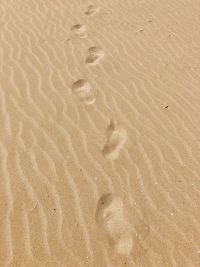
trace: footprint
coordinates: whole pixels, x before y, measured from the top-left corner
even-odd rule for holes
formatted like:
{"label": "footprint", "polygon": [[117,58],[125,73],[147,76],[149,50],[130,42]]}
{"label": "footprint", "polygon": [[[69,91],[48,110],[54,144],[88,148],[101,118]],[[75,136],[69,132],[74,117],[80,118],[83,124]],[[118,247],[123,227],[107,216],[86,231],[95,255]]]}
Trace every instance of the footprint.
{"label": "footprint", "polygon": [[117,126],[117,122],[113,120],[111,120],[110,124],[107,129],[106,133],[107,139],[107,141],[102,151],[103,156],[110,160],[116,160],[119,155],[120,151],[123,147],[126,141],[127,137],[127,133],[125,129],[123,127]]}
{"label": "footprint", "polygon": [[86,25],[82,24],[78,24],[74,25],[71,29],[72,34],[76,35],[80,38],[86,38],[87,36]]}
{"label": "footprint", "polygon": [[131,232],[130,225],[124,215],[123,208],[123,203],[121,199],[121,198],[114,194],[110,193],[103,195],[100,199],[97,206],[96,215],[96,219],[97,223],[106,233],[114,249],[118,254],[125,255],[129,255],[132,249],[133,243]]}
{"label": "footprint", "polygon": [[105,53],[102,49],[95,46],[94,47],[90,47],[88,50],[88,55],[85,62],[86,62],[86,64],[90,65],[94,65],[98,64],[100,60],[104,57]]}
{"label": "footprint", "polygon": [[88,105],[92,104],[94,103],[96,99],[92,92],[90,83],[82,79],[78,80],[72,85],[72,92],[77,95],[82,102]]}
{"label": "footprint", "polygon": [[100,7],[92,5],[89,5],[87,8],[86,12],[84,13],[88,16],[92,16],[99,12],[100,11]]}

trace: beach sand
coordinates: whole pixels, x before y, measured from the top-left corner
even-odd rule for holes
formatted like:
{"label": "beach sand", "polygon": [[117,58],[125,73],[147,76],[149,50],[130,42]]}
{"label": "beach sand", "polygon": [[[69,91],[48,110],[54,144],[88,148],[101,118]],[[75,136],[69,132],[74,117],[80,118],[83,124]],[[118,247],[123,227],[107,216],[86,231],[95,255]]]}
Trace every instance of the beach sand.
{"label": "beach sand", "polygon": [[200,262],[200,107],[200,3],[196,0],[100,0],[0,0],[0,184],[0,267],[158,267],[200,267]]}

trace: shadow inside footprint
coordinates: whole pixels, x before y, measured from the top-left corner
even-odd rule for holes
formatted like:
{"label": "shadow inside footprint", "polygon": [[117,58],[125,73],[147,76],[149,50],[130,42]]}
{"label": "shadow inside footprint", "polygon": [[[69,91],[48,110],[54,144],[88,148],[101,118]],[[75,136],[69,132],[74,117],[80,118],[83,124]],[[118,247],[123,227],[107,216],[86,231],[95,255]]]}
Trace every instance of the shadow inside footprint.
{"label": "shadow inside footprint", "polygon": [[94,65],[98,64],[100,60],[104,57],[105,53],[102,49],[95,46],[91,47],[88,50],[88,55],[85,62],[86,62],[86,64],[90,65]]}
{"label": "shadow inside footprint", "polygon": [[122,127],[117,126],[117,125],[116,121],[112,120],[111,120],[110,124],[107,129],[106,133],[107,139],[107,141],[102,151],[103,156],[110,160],[116,160],[119,155],[120,151],[123,147],[125,143],[127,138],[127,134],[126,130]]}
{"label": "shadow inside footprint", "polygon": [[96,99],[92,92],[90,83],[84,80],[85,79],[81,79],[77,81],[72,85],[72,92],[77,95],[82,102],[88,105],[92,104],[94,103]]}
{"label": "shadow inside footprint", "polygon": [[132,237],[130,229],[130,226],[126,219],[124,215],[123,208],[123,203],[121,199],[121,198],[114,194],[110,193],[103,195],[99,200],[97,207],[96,214],[96,220],[98,225],[104,230],[108,237],[112,245],[114,250],[119,254],[124,255],[129,255],[133,244]]}
{"label": "shadow inside footprint", "polygon": [[87,8],[86,12],[84,13],[88,16],[92,16],[99,12],[100,11],[100,7],[92,5],[89,5]]}
{"label": "shadow inside footprint", "polygon": [[80,38],[86,38],[87,36],[86,26],[83,24],[77,24],[73,26],[72,25],[71,32],[72,34],[76,35]]}

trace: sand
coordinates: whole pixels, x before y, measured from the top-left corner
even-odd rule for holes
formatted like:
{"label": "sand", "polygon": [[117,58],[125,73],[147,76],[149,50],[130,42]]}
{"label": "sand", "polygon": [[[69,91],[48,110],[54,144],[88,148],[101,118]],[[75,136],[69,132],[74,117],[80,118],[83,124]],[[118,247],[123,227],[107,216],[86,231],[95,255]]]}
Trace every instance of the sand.
{"label": "sand", "polygon": [[158,267],[200,267],[200,261],[200,117],[200,3],[196,0],[100,0],[0,0],[0,121],[0,266],[29,267]]}

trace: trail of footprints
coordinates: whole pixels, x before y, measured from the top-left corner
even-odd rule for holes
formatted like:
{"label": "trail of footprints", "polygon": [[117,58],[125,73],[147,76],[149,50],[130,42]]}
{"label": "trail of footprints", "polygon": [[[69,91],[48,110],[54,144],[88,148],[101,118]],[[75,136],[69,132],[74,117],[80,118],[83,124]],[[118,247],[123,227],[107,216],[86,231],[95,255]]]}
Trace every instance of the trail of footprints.
{"label": "trail of footprints", "polygon": [[[132,249],[132,238],[130,226],[127,220],[124,215],[123,207],[123,203],[120,197],[112,193],[108,193],[103,195],[99,200],[97,205],[96,216],[96,221],[100,228],[102,228],[109,240],[115,252],[122,255],[129,255]],[[117,159],[121,150],[126,142],[127,137],[127,133],[125,129],[121,126],[119,126],[115,120],[111,120],[109,125],[106,131],[106,143],[102,150],[102,155],[107,159],[112,161]],[[80,79],[73,83],[72,87],[72,91],[74,95],[79,98],[81,102],[87,105],[95,104],[96,99],[91,86],[89,82],[83,79]],[[88,49],[87,56],[85,62],[86,65],[91,66],[97,65],[101,61],[105,54],[103,50],[99,47],[93,46]],[[71,29],[71,33],[79,38],[87,38],[87,29],[86,25],[82,24],[75,24]],[[99,12],[100,8],[94,5],[90,5],[85,12],[85,15],[92,16]]]}

